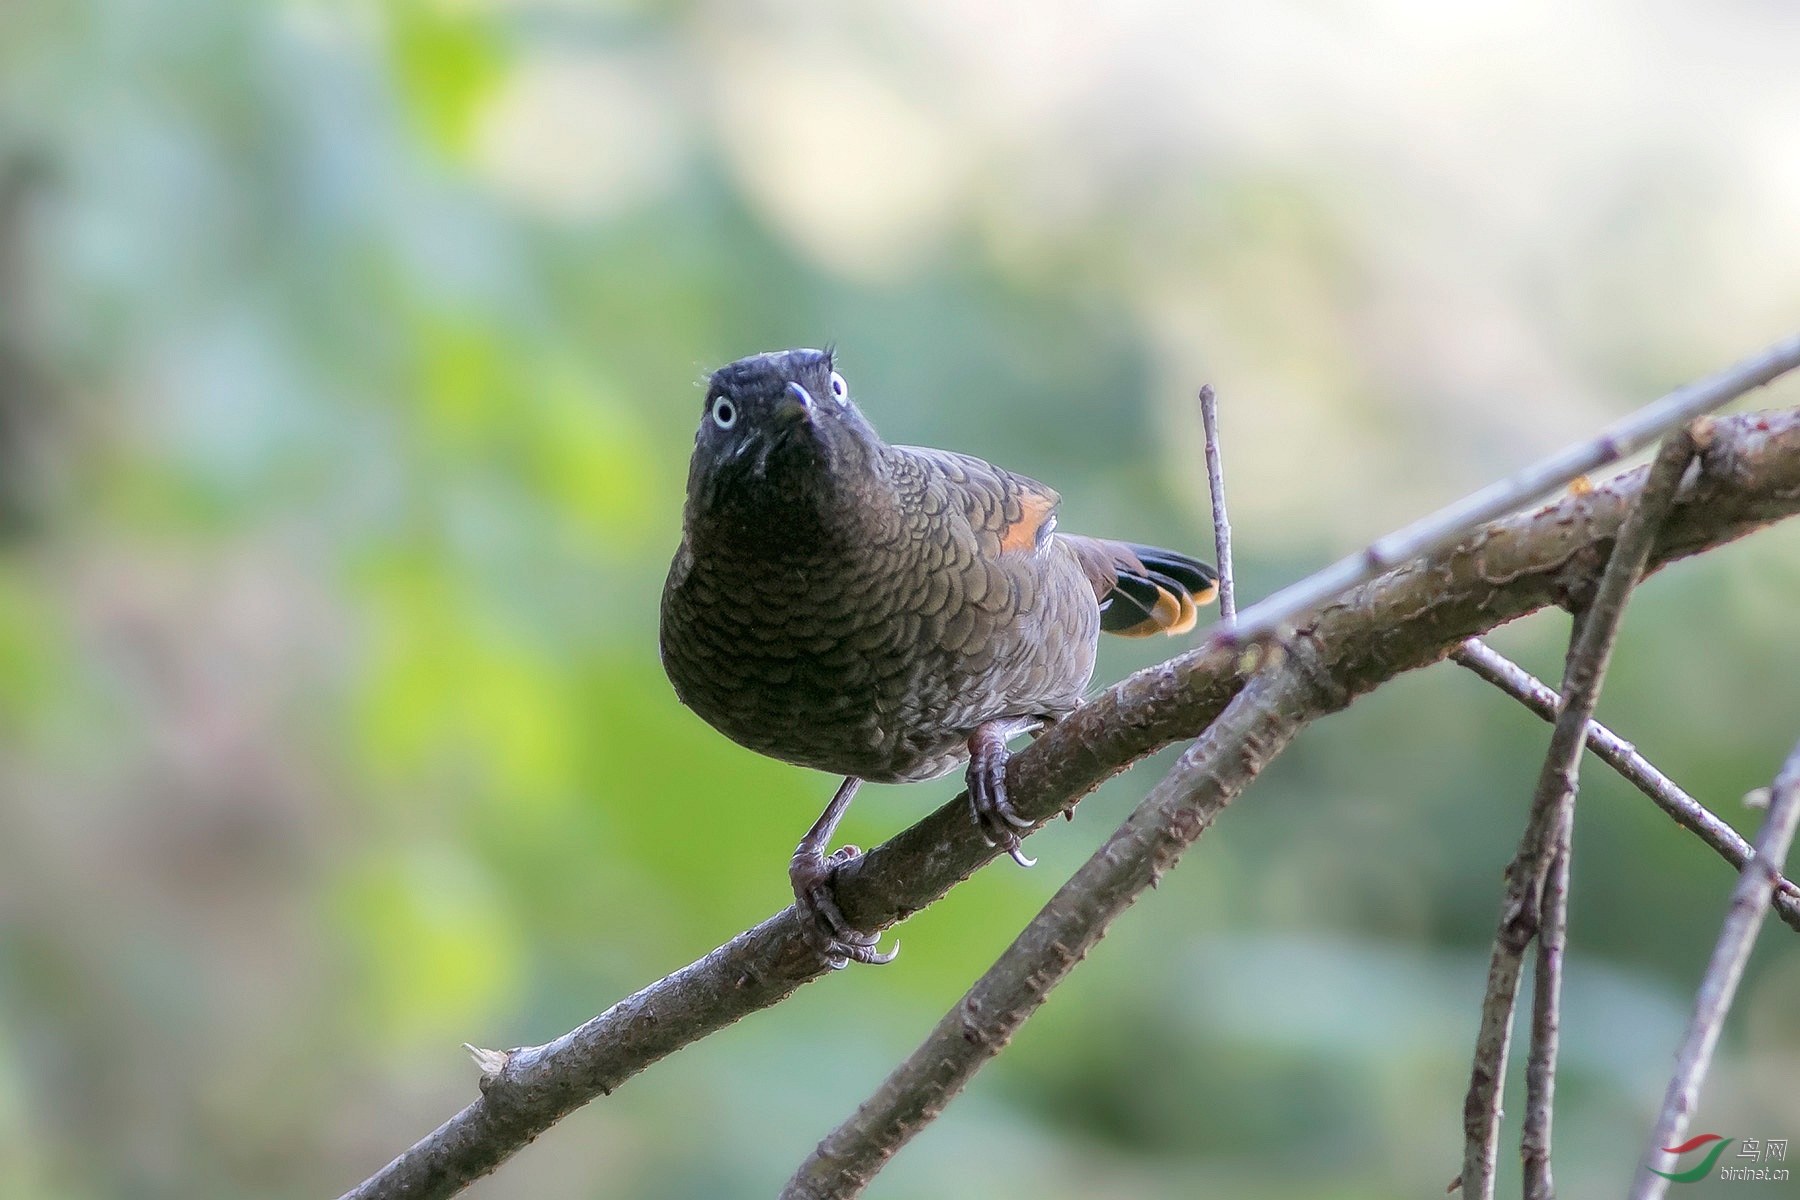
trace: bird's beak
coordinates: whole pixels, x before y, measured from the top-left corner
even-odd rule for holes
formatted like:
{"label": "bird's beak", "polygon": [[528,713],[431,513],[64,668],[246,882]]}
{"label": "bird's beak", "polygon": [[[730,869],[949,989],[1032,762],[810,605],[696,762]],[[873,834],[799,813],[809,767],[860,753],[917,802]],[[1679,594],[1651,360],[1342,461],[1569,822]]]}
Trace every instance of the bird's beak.
{"label": "bird's beak", "polygon": [[789,382],[786,386],[785,393],[776,406],[774,416],[784,423],[810,418],[814,409],[814,402],[809,392],[799,382]]}

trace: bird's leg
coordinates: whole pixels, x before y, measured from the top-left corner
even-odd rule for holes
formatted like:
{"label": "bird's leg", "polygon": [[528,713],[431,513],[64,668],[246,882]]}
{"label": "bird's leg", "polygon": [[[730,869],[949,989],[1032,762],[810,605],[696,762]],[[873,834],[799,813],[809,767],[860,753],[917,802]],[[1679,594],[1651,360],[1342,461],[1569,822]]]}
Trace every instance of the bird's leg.
{"label": "bird's leg", "polygon": [[839,866],[861,854],[857,846],[846,845],[827,856],[824,851],[862,781],[856,777],[846,777],[825,810],[797,846],[790,864],[790,878],[802,927],[807,937],[834,969],[842,969],[852,960],[872,964],[884,964],[896,957],[898,946],[884,954],[876,950],[877,937],[851,928],[836,904],[832,880]]}
{"label": "bird's leg", "polygon": [[1010,755],[1006,738],[1018,730],[1015,721],[988,721],[976,728],[969,738],[970,757],[966,777],[967,789],[974,818],[978,828],[989,843],[1002,848],[1021,866],[1032,867],[1036,860],[1023,855],[1017,829],[1032,829],[1035,823],[1021,817],[1011,805],[1006,796],[1006,768]]}

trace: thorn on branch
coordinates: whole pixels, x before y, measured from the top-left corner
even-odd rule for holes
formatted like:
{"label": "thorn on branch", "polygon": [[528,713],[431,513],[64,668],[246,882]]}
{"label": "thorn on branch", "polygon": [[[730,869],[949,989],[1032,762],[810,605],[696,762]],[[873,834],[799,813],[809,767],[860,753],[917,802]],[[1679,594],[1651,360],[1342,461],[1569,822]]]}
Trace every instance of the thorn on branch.
{"label": "thorn on branch", "polygon": [[501,1075],[511,1058],[511,1051],[502,1051],[477,1047],[469,1043],[463,1043],[463,1049],[468,1053],[480,1072],[480,1086],[484,1092]]}

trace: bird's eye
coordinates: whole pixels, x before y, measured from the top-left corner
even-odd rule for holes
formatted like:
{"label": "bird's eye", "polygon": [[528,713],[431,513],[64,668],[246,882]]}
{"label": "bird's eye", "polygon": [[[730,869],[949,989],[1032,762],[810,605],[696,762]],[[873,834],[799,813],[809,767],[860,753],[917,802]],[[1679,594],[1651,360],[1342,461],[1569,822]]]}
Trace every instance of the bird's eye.
{"label": "bird's eye", "polygon": [[722,429],[730,429],[736,422],[738,414],[736,407],[729,398],[722,396],[715,400],[711,412],[712,418],[716,425]]}
{"label": "bird's eye", "polygon": [[833,395],[841,404],[848,404],[848,391],[847,384],[842,375],[834,371],[830,377],[830,388]]}

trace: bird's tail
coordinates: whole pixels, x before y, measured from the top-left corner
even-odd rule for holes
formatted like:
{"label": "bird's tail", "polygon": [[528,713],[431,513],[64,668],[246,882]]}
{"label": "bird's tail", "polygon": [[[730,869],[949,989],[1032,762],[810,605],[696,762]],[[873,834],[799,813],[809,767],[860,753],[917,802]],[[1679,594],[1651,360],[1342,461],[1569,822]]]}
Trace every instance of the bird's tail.
{"label": "bird's tail", "polygon": [[1201,561],[1173,551],[1149,546],[1087,538],[1069,538],[1079,543],[1076,548],[1101,603],[1101,629],[1126,637],[1144,637],[1159,633],[1174,635],[1189,632],[1196,624],[1198,606],[1212,602],[1217,592],[1217,572]]}

